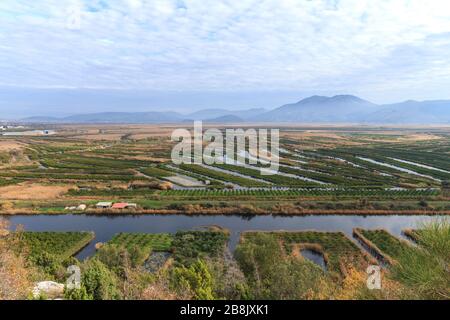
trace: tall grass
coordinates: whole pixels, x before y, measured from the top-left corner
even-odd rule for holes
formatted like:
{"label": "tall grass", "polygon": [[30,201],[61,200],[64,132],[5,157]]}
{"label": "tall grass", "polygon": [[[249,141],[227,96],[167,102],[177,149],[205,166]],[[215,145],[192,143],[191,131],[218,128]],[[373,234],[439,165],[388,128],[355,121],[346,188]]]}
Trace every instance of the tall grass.
{"label": "tall grass", "polygon": [[418,246],[400,253],[397,258],[398,264],[392,266],[392,277],[405,286],[405,290],[406,298],[415,299],[450,299],[450,271],[449,267],[450,251],[450,224],[448,219],[443,219],[422,225],[417,237]]}

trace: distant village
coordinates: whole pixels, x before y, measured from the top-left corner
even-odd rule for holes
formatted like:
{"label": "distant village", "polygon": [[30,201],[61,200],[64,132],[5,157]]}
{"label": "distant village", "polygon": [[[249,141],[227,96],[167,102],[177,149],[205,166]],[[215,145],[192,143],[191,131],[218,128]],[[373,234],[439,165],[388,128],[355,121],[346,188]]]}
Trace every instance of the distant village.
{"label": "distant village", "polygon": [[[133,209],[137,209],[137,204],[135,203],[117,202],[119,203],[107,202],[98,202],[95,206],[96,209],[101,209],[105,210],[110,209],[116,210]],[[65,210],[70,211],[84,211],[88,208],[86,204],[82,204],[75,206],[71,206],[65,207]]]}
{"label": "distant village", "polygon": [[20,125],[0,125],[0,130],[2,131],[6,131],[12,129],[12,130],[21,129],[25,129],[25,127]]}
{"label": "distant village", "polygon": [[56,133],[54,130],[40,129],[33,130],[22,125],[15,125],[4,124],[0,125],[0,135],[5,136],[39,136],[52,135]]}

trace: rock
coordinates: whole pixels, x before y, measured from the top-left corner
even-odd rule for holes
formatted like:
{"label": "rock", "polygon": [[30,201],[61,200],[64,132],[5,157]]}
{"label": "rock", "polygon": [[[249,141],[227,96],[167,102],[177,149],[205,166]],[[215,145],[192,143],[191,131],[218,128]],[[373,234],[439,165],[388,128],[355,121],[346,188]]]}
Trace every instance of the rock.
{"label": "rock", "polygon": [[55,299],[60,298],[64,296],[64,284],[57,283],[52,281],[41,281],[43,282],[38,282],[33,289],[32,293],[34,298],[44,297],[48,299]]}
{"label": "rock", "polygon": [[101,242],[99,242],[95,244],[95,249],[98,250],[102,248],[104,244]]}
{"label": "rock", "polygon": [[9,235],[11,233],[7,230],[0,230],[0,237],[5,237]]}
{"label": "rock", "polygon": [[85,211],[87,207],[85,204],[80,204],[82,205],[79,205],[76,209],[80,211]]}

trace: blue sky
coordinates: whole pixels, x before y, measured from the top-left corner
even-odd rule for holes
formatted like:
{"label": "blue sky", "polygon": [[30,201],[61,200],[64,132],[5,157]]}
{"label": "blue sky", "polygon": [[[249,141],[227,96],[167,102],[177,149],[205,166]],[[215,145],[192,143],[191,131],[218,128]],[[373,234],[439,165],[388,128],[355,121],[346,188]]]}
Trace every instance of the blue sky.
{"label": "blue sky", "polygon": [[450,0],[162,0],[0,0],[0,116],[42,113],[47,110],[59,114],[110,109],[140,111],[150,109],[192,110],[205,107],[227,107],[231,108],[258,107],[272,108],[314,94],[355,94],[377,103],[386,103],[409,99],[450,99]]}

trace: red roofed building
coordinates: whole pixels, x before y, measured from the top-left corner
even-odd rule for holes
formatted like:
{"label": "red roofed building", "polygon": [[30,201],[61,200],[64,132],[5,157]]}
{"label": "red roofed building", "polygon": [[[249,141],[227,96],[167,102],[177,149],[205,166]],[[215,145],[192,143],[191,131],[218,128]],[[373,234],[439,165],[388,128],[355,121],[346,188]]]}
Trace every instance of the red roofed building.
{"label": "red roofed building", "polygon": [[124,209],[128,207],[128,203],[115,203],[114,205],[113,203],[112,209]]}
{"label": "red roofed building", "polygon": [[112,205],[112,209],[120,209],[135,208],[133,209],[137,208],[137,205],[135,203],[116,203]]}

